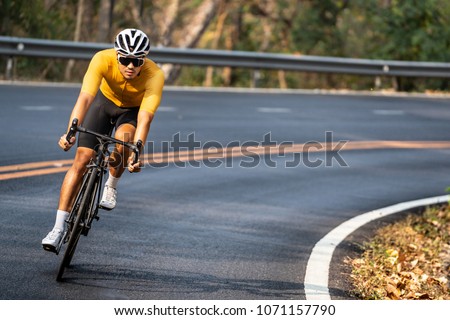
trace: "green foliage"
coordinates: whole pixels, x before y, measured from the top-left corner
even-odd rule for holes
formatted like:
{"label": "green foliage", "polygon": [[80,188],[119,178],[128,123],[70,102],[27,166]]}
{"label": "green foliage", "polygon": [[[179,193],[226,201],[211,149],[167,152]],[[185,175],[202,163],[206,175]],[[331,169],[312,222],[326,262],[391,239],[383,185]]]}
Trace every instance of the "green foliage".
{"label": "green foliage", "polygon": [[292,38],[293,50],[301,52],[305,54],[335,56],[342,56],[343,42],[343,35],[341,31],[338,27],[338,23],[341,12],[347,7],[347,1],[340,1],[325,0],[309,2],[302,5],[300,12],[294,22],[292,33]]}
{"label": "green foliage", "polygon": [[18,36],[35,38],[54,39],[69,39],[74,29],[74,17],[73,13],[77,2],[76,0],[68,1],[54,2],[39,0],[32,1],[22,0],[2,0],[1,5],[2,18],[3,22],[0,26],[0,33],[3,35]]}
{"label": "green foliage", "polygon": [[401,1],[392,1],[392,6],[380,10],[381,22],[379,32],[387,35],[385,45],[381,46],[379,52],[380,57],[392,59],[414,61],[448,61],[449,55],[449,44],[450,34],[448,30],[449,12],[443,12],[441,8],[442,1],[430,0],[425,1],[421,0]]}
{"label": "green foliage", "polygon": [[[223,30],[217,38],[219,10],[199,43],[198,47],[209,48],[213,42],[218,45],[217,49],[251,51],[374,59],[449,62],[450,55],[450,1],[432,0],[351,0],[295,1],[291,0],[257,1],[222,0],[221,7],[227,13]],[[73,40],[74,35],[76,14],[80,0],[0,0],[0,35],[49,39]],[[162,35],[158,33],[164,29],[165,11],[170,4],[168,0],[136,1],[140,8],[131,8],[131,1],[114,1],[114,7],[111,33],[128,26],[138,27],[142,23],[156,45]],[[284,82],[291,88],[335,88],[372,90],[376,85],[373,77],[286,72]],[[230,77],[224,80],[223,68],[216,68],[213,79],[213,85],[276,87],[280,85],[277,71],[233,69]],[[46,61],[28,58],[16,58],[15,76],[42,80],[61,81],[67,61]],[[177,46],[177,38],[183,38],[188,24],[205,0],[180,1],[178,13],[173,25],[174,31],[171,35],[171,46]],[[416,91],[435,90],[449,91],[449,79],[422,79],[400,78],[395,83],[400,90]],[[100,4],[100,0],[85,1],[84,21],[81,32],[83,41],[96,41]],[[200,85],[204,82],[206,67],[184,67],[176,84],[187,85]],[[389,78],[382,78],[376,89],[391,88],[394,82]],[[80,81],[85,65],[81,63],[84,68],[75,68],[80,74],[73,74],[73,81]],[[0,63],[4,66],[6,59],[0,56]],[[136,11],[140,16],[141,21],[136,20]]]}
{"label": "green foliage", "polygon": [[[402,1],[394,0],[390,7],[379,9],[379,26],[378,31],[381,35],[379,37],[384,39],[384,45],[374,52],[376,58],[410,61],[430,61],[445,62],[449,61],[450,55],[450,33],[448,28],[449,18],[449,6],[442,8],[442,1],[432,0],[420,0]],[[412,90],[423,90],[427,87],[433,89],[443,89],[448,86],[448,80],[437,82],[435,81],[426,83],[422,80],[408,79],[402,79],[400,82],[400,89],[409,91]]]}

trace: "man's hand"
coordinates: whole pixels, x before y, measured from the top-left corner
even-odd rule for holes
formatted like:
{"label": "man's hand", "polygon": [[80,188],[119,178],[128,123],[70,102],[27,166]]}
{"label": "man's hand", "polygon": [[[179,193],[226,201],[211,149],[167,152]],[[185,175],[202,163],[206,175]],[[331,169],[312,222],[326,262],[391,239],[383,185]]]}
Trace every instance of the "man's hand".
{"label": "man's hand", "polygon": [[133,173],[140,172],[143,165],[143,164],[140,158],[135,164],[133,164],[134,158],[135,157],[133,153],[128,159],[128,168],[129,172]]}
{"label": "man's hand", "polygon": [[66,139],[66,134],[65,134],[61,136],[58,143],[61,148],[65,151],[68,151],[74,144],[76,140],[75,136],[70,139],[70,144]]}

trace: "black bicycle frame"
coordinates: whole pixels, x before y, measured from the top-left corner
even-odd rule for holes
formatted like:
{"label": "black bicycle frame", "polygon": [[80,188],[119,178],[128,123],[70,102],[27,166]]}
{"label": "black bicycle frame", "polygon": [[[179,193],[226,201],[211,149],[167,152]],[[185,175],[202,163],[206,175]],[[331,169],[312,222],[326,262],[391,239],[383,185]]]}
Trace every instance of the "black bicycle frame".
{"label": "black bicycle frame", "polygon": [[[97,213],[98,213],[100,198],[99,186],[101,186],[103,182],[103,177],[107,170],[108,166],[106,159],[109,157],[110,153],[108,149],[109,144],[115,143],[123,145],[133,151],[135,156],[134,159],[133,164],[137,163],[139,157],[139,153],[142,147],[142,141],[139,139],[136,145],[119,140],[111,137],[112,129],[108,135],[103,135],[85,128],[78,126],[78,119],[74,118],[72,124],[66,137],[67,142],[75,135],[77,131],[93,135],[99,140],[99,146],[94,161],[93,158],[87,166],[88,170],[86,174],[91,170],[95,172],[99,177],[93,189],[97,192],[96,196],[92,197],[89,206],[89,215],[87,218],[87,225],[85,226],[83,234],[87,235],[91,224],[94,218],[98,219]],[[94,200],[97,196],[97,201]]]}
{"label": "black bicycle frame", "polygon": [[87,133],[96,136],[99,142],[99,147],[95,156],[89,163],[71,210],[70,215],[67,221],[69,227],[57,249],[57,255],[61,248],[62,244],[68,242],[68,244],[59,268],[56,281],[60,281],[65,270],[70,264],[76,249],[79,239],[81,235],[87,236],[94,218],[98,220],[98,214],[100,199],[100,188],[103,184],[103,177],[107,170],[108,166],[108,158],[110,154],[108,146],[113,143],[120,144],[132,150],[134,154],[133,165],[137,162],[139,157],[139,153],[142,147],[142,141],[139,140],[136,145],[115,139],[111,137],[112,129],[109,135],[100,134],[78,126],[78,119],[74,118],[66,138],[69,143],[71,139],[77,131]]}

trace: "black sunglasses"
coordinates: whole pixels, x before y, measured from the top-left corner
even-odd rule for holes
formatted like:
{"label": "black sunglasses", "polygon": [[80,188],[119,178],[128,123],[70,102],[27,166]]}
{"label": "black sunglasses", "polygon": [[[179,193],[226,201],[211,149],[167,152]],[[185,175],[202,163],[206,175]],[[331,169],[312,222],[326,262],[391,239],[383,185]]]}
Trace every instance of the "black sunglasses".
{"label": "black sunglasses", "polygon": [[118,59],[119,63],[125,66],[127,66],[131,63],[132,63],[134,67],[139,67],[143,65],[144,64],[145,58],[133,58],[125,57],[118,55]]}

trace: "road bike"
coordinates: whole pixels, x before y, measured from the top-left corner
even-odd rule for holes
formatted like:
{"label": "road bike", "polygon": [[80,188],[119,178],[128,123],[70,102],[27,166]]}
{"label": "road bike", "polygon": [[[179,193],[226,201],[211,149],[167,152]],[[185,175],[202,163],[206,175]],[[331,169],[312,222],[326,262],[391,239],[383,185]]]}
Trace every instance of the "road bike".
{"label": "road bike", "polygon": [[109,145],[114,144],[119,144],[128,148],[134,153],[133,165],[139,160],[139,154],[142,147],[142,141],[140,140],[135,144],[125,142],[111,137],[112,131],[107,136],[87,129],[78,125],[78,119],[74,118],[72,121],[70,129],[65,139],[69,141],[77,132],[81,132],[93,135],[99,140],[99,147],[95,156],[90,160],[85,173],[79,190],[67,220],[67,227],[60,243],[56,249],[56,254],[58,254],[64,244],[67,243],[63,258],[60,264],[56,280],[61,281],[66,268],[69,267],[73,257],[79,240],[81,235],[87,236],[91,228],[93,220],[99,220],[98,211],[102,208],[100,205],[100,198],[101,194],[100,189],[103,185],[103,177],[108,169],[108,157],[110,156]]}

